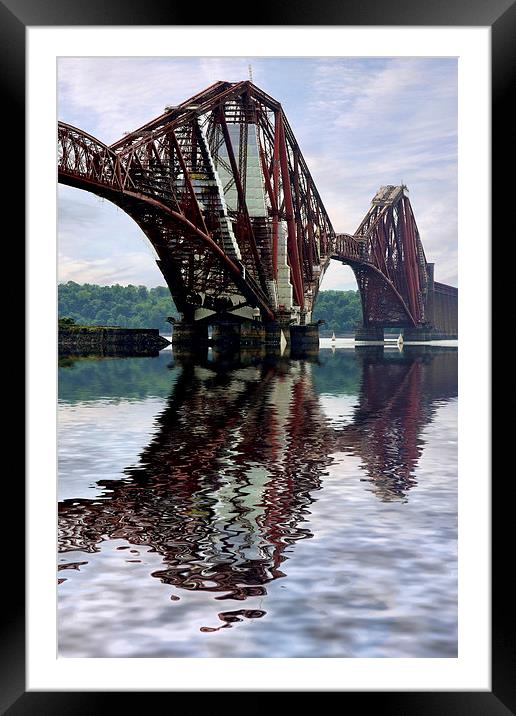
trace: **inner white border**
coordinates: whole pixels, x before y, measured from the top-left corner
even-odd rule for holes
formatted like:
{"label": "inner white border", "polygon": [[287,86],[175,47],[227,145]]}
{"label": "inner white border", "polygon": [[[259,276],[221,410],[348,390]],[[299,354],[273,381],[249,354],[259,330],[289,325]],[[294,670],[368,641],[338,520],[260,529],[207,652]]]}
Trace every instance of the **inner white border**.
{"label": "inner white border", "polygon": [[[27,28],[28,234],[28,435],[27,690],[276,690],[490,690],[490,474],[489,470],[490,218],[490,28],[431,28],[267,27],[255,28],[133,28],[79,27],[63,28]],[[207,56],[242,56],[459,56],[459,496],[459,655],[457,659],[76,659],[56,658],[55,526],[56,522],[56,298],[56,57],[61,56],[196,56],[200,47]]]}

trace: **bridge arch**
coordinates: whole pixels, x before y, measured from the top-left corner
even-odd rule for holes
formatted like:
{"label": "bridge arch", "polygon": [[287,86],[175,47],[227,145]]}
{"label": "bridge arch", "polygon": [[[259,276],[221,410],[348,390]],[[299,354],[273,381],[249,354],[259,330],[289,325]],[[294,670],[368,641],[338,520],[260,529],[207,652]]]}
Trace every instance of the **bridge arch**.
{"label": "bridge arch", "polygon": [[335,261],[347,266],[351,269],[355,279],[361,300],[364,325],[383,327],[416,327],[417,325],[406,302],[392,282],[375,266],[359,260],[347,259],[336,256],[331,256]]}
{"label": "bridge arch", "polygon": [[[244,268],[229,257],[215,241],[207,230],[202,230],[184,213],[167,205],[161,198],[146,193],[139,188],[127,171],[121,159],[109,147],[90,135],[70,125],[59,123],[59,152],[58,179],[60,183],[90,192],[109,201],[117,206],[132,218],[152,244],[159,258],[158,265],[164,276],[178,310],[189,318],[196,305],[194,294],[185,281],[183,268],[185,260],[190,262],[194,254],[205,272],[217,265],[219,275],[222,274],[226,291],[230,282],[248,301],[259,307],[265,318],[274,319],[273,314],[264,296],[250,284]],[[175,237],[176,251],[171,251],[171,236]]]}

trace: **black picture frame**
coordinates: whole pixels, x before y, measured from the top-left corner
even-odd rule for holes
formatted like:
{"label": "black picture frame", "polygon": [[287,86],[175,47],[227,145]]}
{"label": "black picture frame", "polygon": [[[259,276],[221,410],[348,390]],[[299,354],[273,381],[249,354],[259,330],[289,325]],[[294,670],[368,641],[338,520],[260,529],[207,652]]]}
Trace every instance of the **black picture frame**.
{"label": "black picture frame", "polygon": [[[514,116],[508,111],[516,57],[516,5],[513,0],[452,0],[428,2],[421,0],[369,0],[341,5],[330,0],[282,0],[251,5],[255,16],[243,18],[240,24],[268,25],[429,26],[482,26],[492,28],[492,172],[494,178],[501,177],[492,193],[493,234],[502,237],[507,207],[512,206],[513,181],[502,181],[502,170],[514,154]],[[31,26],[124,25],[198,25],[199,11],[194,5],[178,7],[162,0],[147,0],[143,3],[132,0],[0,0],[0,40],[4,135],[3,160],[9,172],[3,198],[8,197],[10,216],[17,216],[16,243],[20,246],[25,209],[23,191],[24,181],[25,67],[25,28]],[[508,582],[510,570],[512,503],[506,499],[502,473],[492,485],[493,518],[492,523],[492,691],[404,692],[343,692],[341,704],[345,707],[359,696],[361,708],[377,709],[383,714],[477,714],[498,716],[515,712],[513,594]],[[19,560],[22,530],[16,531],[16,548],[11,550],[8,542],[10,531],[3,532],[6,543],[3,596],[7,599],[0,648],[0,707],[3,714],[90,714],[105,710],[122,710],[121,692],[25,692],[25,600],[23,575]],[[25,495],[22,476],[12,471],[8,512],[14,506],[22,513]],[[229,25],[218,4],[202,7],[203,25]],[[124,693],[131,698],[132,708],[149,708],[149,693]],[[499,437],[491,446],[492,454],[504,445]],[[170,694],[151,694],[168,697],[168,708],[172,708]],[[227,19],[235,19],[235,11],[230,11]]]}

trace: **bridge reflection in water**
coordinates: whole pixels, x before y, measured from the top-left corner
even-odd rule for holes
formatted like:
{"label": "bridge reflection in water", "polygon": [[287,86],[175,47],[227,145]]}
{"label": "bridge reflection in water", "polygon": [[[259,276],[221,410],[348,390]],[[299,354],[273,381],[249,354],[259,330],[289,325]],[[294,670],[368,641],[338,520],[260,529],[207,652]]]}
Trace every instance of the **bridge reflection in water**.
{"label": "bridge reflection in water", "polygon": [[[146,546],[161,556],[164,565],[151,575],[180,590],[200,590],[216,593],[216,600],[241,600],[266,594],[266,584],[283,576],[290,545],[313,535],[308,526],[309,510],[331,464],[355,456],[362,464],[356,475],[380,501],[407,501],[416,483],[416,468],[424,447],[421,435],[439,405],[457,395],[457,351],[442,349],[406,348],[402,353],[370,347],[335,354],[322,350],[317,361],[267,360],[245,365],[228,361],[185,362],[162,413],[157,418],[157,431],[136,466],[127,468],[123,479],[99,481],[105,492],[102,498],[63,500],[59,505],[59,552],[98,552],[103,541],[122,539],[133,545]],[[335,359],[337,369],[360,380],[358,399],[346,424],[337,424],[325,415],[319,394],[324,394],[324,375],[317,362]],[[219,613],[224,628],[241,619],[262,617],[266,612],[259,609],[236,609]]]}

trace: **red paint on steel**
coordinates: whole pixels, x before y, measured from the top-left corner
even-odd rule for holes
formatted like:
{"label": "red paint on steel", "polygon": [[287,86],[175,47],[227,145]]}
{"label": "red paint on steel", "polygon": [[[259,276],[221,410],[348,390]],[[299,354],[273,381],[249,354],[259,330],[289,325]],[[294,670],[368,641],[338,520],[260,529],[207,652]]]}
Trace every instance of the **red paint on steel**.
{"label": "red paint on steel", "polygon": [[274,136],[273,159],[273,187],[275,198],[275,202],[273,206],[272,225],[272,246],[273,268],[273,277],[277,280],[278,272],[278,252],[279,248],[278,243],[279,221],[279,180],[280,156],[281,110],[276,110],[275,115]]}
{"label": "red paint on steel", "polygon": [[280,148],[280,161],[282,180],[282,184],[285,206],[285,216],[287,224],[288,242],[288,255],[296,304],[302,309],[304,308],[304,299],[302,273],[297,241],[292,198],[291,183],[286,145],[284,132],[283,121],[279,123],[280,136],[279,140]]}
{"label": "red paint on steel", "polygon": [[[424,324],[427,277],[427,263],[410,203],[403,186],[388,186],[380,190],[354,235],[336,235],[293,133],[279,103],[249,81],[216,83],[109,146],[86,133],[60,122],[58,134],[60,144],[59,179],[104,195],[108,189],[137,203],[125,208],[158,247],[161,260],[167,264],[167,279],[182,283],[175,297],[195,307],[201,296],[221,297],[242,294],[268,318],[274,317],[267,283],[278,279],[280,222],[287,223],[287,256],[295,304],[310,311],[330,256],[350,264],[355,272],[367,321],[379,326],[383,320],[413,326]],[[246,194],[248,133],[251,124],[255,128],[265,205],[265,215],[250,219]],[[225,162],[238,197],[238,208],[227,207],[213,168]],[[159,215],[137,207],[138,200],[145,206],[153,206],[183,229],[161,222]],[[239,126],[240,139],[237,158],[228,127],[229,121]],[[227,218],[236,232],[238,249],[227,240]],[[227,153],[220,157],[221,133]],[[319,275],[312,270],[315,265],[322,267]]]}

